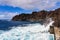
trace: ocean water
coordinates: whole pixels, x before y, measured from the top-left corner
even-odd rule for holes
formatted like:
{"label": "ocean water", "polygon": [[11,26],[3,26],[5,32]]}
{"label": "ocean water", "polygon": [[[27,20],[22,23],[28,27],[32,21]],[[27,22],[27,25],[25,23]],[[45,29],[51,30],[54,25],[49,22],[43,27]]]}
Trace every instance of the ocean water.
{"label": "ocean water", "polygon": [[48,20],[49,22],[46,21],[45,23],[39,22],[34,22],[20,21],[8,21],[0,20],[0,40],[54,40],[54,34],[50,34],[49,32],[50,26],[53,26],[51,25],[55,22],[50,19]]}

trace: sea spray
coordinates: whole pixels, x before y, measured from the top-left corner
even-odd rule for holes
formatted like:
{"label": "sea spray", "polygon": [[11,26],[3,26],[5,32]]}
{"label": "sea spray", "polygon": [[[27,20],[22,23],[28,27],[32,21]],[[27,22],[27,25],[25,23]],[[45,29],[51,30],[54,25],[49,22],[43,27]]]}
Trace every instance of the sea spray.
{"label": "sea spray", "polygon": [[[19,26],[15,27],[8,31],[2,32],[0,35],[0,40],[50,40],[50,36],[52,35],[52,37],[54,36],[48,32],[50,27],[54,22],[53,20],[52,22],[51,18],[49,18],[50,20],[47,21],[49,21],[48,24],[46,20],[46,24],[45,22],[42,26],[40,23],[30,24],[25,24],[28,26],[21,27],[23,26]],[[55,39],[51,39],[53,40]]]}

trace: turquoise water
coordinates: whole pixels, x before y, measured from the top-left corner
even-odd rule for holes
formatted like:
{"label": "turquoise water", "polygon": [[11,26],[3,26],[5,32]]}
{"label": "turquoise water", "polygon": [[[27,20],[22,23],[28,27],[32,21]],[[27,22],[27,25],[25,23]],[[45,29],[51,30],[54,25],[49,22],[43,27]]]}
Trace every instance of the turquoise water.
{"label": "turquoise water", "polygon": [[48,34],[36,33],[37,34],[33,33],[29,33],[31,32],[25,33],[19,33],[21,32],[15,33],[14,32],[12,33],[8,34],[10,33],[5,33],[1,35],[0,36],[0,40],[54,40],[54,35],[52,34]]}
{"label": "turquoise water", "polygon": [[54,35],[52,34],[49,36],[50,40],[54,40]]}

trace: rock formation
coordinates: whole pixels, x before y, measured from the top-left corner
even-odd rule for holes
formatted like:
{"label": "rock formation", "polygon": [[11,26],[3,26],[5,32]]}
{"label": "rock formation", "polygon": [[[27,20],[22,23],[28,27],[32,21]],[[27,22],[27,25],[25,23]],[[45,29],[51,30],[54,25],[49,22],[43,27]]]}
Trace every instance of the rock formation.
{"label": "rock formation", "polygon": [[46,16],[48,13],[49,12],[43,10],[39,12],[32,12],[32,14],[25,14],[23,13],[19,15],[14,16],[12,19],[12,20],[17,21],[38,21],[42,19],[46,18]]}
{"label": "rock formation", "polygon": [[57,9],[53,11],[47,11],[43,10],[38,12],[32,12],[32,14],[27,14],[23,13],[15,16],[11,19],[14,21],[38,21],[43,20],[47,17],[49,17],[50,19],[50,17],[55,21],[54,26],[56,26],[60,27],[60,8]]}

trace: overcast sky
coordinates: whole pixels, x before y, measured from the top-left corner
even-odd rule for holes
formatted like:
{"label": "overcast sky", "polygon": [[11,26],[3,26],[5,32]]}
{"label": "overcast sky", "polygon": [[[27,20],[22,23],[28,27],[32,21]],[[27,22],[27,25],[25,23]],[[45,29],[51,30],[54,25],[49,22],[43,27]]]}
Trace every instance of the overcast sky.
{"label": "overcast sky", "polygon": [[46,10],[52,10],[56,9],[60,7],[60,0],[0,0],[0,19],[10,19],[14,16],[20,13],[25,13],[23,12],[27,13],[31,13],[33,11]]}

